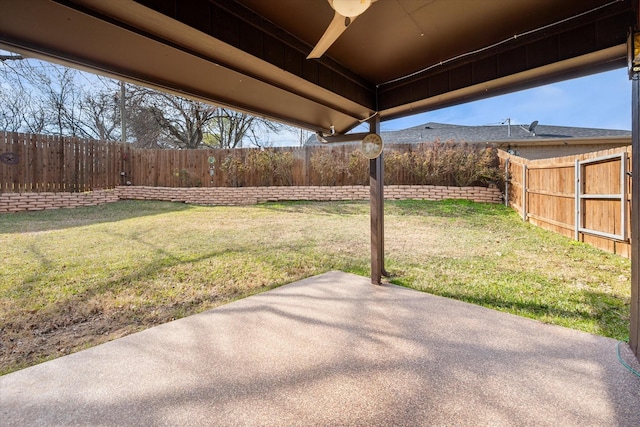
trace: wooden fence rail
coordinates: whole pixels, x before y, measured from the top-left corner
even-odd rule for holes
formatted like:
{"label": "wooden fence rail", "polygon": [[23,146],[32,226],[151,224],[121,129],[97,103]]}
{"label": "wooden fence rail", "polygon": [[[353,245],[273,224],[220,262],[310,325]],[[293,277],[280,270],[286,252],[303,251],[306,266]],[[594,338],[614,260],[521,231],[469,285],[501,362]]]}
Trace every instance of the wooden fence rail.
{"label": "wooden fence rail", "polygon": [[[255,148],[181,150],[137,149],[128,144],[15,133],[0,133],[0,192],[81,192],[124,185],[160,187],[244,187],[277,186],[325,186],[366,185],[369,181],[369,161],[361,152],[358,145],[309,146],[300,148],[283,147],[260,150]],[[437,185],[466,186],[479,184],[474,178],[474,168],[485,171],[485,163],[494,160],[496,172],[498,163],[494,148],[460,144],[394,144],[385,150],[385,185]]]}
{"label": "wooden fence rail", "polygon": [[71,138],[63,138],[52,136],[0,132],[0,192],[81,192],[105,188],[112,188],[119,184],[119,171],[121,167],[118,160],[121,156],[122,148],[119,144]]}
{"label": "wooden fence rail", "polygon": [[630,257],[631,176],[625,172],[630,170],[631,146],[585,154],[541,160],[527,160],[501,151],[499,155],[507,177],[506,198],[508,205],[515,209],[525,220],[544,228],[590,244],[613,253]]}
{"label": "wooden fence rail", "polygon": [[[333,146],[281,147],[262,150],[254,148],[198,150],[168,150],[130,149],[126,172],[132,185],[179,187],[235,187],[292,185],[296,186],[323,185],[339,186],[346,185],[366,185],[369,181],[369,160],[362,155],[358,144]],[[427,158],[426,154],[429,150],[432,156],[439,155],[441,163],[449,162],[449,166],[462,167],[456,160],[449,157],[451,150],[434,150],[434,144],[394,144],[385,150],[385,184],[398,185],[426,184],[441,185],[460,185],[444,175],[431,183],[424,173],[411,173],[420,166],[401,164],[393,153],[401,153],[405,162]],[[474,154],[486,148],[458,145],[458,149]],[[468,182],[461,185],[472,185]]]}

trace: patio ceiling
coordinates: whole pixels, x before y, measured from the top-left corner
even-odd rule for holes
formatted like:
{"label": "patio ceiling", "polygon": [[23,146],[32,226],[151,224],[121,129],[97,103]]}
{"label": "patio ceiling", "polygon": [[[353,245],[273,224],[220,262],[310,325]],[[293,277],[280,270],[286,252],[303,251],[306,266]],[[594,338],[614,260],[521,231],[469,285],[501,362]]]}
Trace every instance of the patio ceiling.
{"label": "patio ceiling", "polygon": [[14,51],[75,66],[235,108],[318,131],[344,133],[377,112],[382,121],[556,81],[625,66],[628,29],[636,25],[638,0],[379,0],[353,22],[320,59],[306,59],[335,14],[327,0],[32,0],[28,1],[0,0],[0,46]]}

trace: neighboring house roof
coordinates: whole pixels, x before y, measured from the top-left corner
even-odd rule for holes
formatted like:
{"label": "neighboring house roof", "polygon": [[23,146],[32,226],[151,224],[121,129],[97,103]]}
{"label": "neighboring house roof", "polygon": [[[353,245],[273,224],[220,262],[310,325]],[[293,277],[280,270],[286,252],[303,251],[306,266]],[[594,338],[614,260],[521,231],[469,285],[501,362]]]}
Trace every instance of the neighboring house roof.
{"label": "neighboring house roof", "polygon": [[[430,122],[424,124],[405,129],[393,131],[382,131],[381,135],[385,144],[432,142],[436,141],[445,142],[449,141],[458,142],[488,142],[527,141],[557,139],[612,137],[631,136],[631,131],[623,130],[602,129],[544,125],[538,124],[532,132],[527,131],[530,125],[506,125],[476,126],[456,125]],[[306,145],[320,145],[315,136],[309,138]]]}

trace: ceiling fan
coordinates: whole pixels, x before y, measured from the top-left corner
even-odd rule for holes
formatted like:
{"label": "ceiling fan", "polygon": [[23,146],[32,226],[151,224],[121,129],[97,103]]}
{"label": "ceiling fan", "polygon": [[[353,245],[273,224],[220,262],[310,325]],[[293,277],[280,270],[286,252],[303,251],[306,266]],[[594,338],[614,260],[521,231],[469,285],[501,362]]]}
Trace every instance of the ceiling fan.
{"label": "ceiling fan", "polygon": [[312,51],[306,59],[316,59],[321,57],[355,19],[367,10],[376,0],[327,0],[335,12],[333,19]]}

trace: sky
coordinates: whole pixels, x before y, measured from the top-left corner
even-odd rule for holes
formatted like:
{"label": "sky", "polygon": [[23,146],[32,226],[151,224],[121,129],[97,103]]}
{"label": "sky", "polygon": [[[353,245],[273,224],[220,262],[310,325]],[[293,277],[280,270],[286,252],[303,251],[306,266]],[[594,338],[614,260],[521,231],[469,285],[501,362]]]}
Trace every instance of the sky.
{"label": "sky", "polygon": [[627,130],[631,130],[631,85],[626,67],[611,71],[543,86],[487,99],[381,123],[382,130],[398,130],[430,122],[436,122],[450,124],[479,126],[486,125],[497,125],[510,118],[512,124],[529,124],[536,119],[542,125],[549,125]]}

